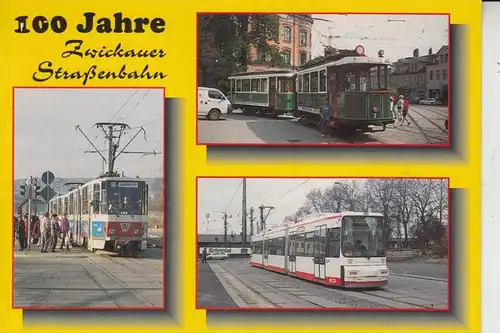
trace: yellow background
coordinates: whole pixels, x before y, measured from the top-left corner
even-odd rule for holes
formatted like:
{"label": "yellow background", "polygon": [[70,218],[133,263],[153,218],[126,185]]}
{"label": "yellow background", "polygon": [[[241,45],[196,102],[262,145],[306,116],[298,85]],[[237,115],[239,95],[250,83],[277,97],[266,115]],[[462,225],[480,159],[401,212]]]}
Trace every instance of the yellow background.
{"label": "yellow background", "polygon": [[[185,98],[182,136],[177,141],[184,155],[179,162],[183,165],[183,188],[179,190],[184,202],[182,227],[183,251],[182,265],[183,297],[178,302],[183,314],[180,322],[168,328],[172,331],[197,332],[207,330],[204,311],[195,311],[195,245],[195,176],[322,176],[451,176],[451,187],[468,188],[469,207],[466,211],[468,215],[467,244],[468,280],[466,294],[468,312],[464,323],[445,325],[436,323],[433,329],[427,324],[376,326],[367,327],[354,323],[348,327],[349,332],[366,332],[367,328],[372,333],[437,331],[444,332],[480,332],[480,248],[480,98],[481,2],[466,0],[423,0],[406,3],[394,0],[376,1],[369,0],[347,1],[318,0],[312,1],[254,0],[250,2],[223,0],[213,2],[199,1],[125,1],[115,2],[88,0],[84,2],[54,1],[33,2],[3,1],[0,5],[0,64],[0,101],[3,114],[0,129],[4,156],[11,156],[12,106],[12,86],[37,86],[31,78],[40,61],[51,60],[70,69],[85,69],[93,63],[117,70],[126,60],[61,59],[60,54],[64,48],[64,42],[69,39],[85,39],[87,46],[115,45],[118,41],[132,48],[164,48],[168,55],[161,60],[133,60],[126,62],[134,67],[141,68],[146,61],[150,63],[153,70],[162,70],[169,74],[165,81],[91,81],[88,86],[165,86],[167,96]],[[465,122],[469,131],[465,159],[455,159],[449,163],[414,161],[401,161],[397,167],[384,162],[383,153],[377,163],[371,159],[369,169],[362,161],[355,164],[342,163],[335,165],[335,175],[332,175],[332,162],[311,161],[298,164],[294,160],[295,168],[284,168],[282,163],[234,164],[206,163],[206,147],[195,146],[196,136],[195,130],[196,40],[196,11],[335,12],[416,12],[451,13],[452,24],[468,24],[469,43],[466,48],[469,60],[468,77],[463,84],[468,84],[468,110]],[[119,10],[128,16],[163,17],[166,21],[166,31],[161,34],[79,34],[74,28],[87,10],[108,17]],[[22,310],[11,310],[12,285],[11,274],[11,241],[0,242],[1,251],[0,332],[22,332]],[[62,34],[48,33],[15,34],[16,23],[13,18],[21,15],[53,17],[60,14],[68,20],[68,31]],[[1,173],[1,209],[4,226],[10,225],[12,205],[12,165],[4,162]],[[100,331],[99,325],[90,323],[72,324],[61,322],[36,331],[74,331],[92,327],[92,331]],[[80,85],[79,81],[46,81],[49,86]],[[113,331],[125,332],[142,328],[138,321],[137,327],[113,325]],[[291,332],[306,329],[302,327],[284,327],[272,327],[273,332]],[[244,332],[244,327],[211,328],[215,332]],[[314,327],[315,332],[324,332],[341,327]],[[101,326],[103,333],[111,328]],[[264,327],[250,331],[265,331]],[[7,229],[3,235],[12,235]],[[313,329],[313,322],[307,328]]]}

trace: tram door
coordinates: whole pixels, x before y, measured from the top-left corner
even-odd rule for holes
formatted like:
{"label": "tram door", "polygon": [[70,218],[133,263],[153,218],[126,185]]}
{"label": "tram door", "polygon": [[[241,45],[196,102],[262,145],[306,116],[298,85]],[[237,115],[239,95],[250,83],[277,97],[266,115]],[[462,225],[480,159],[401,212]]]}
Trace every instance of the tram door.
{"label": "tram door", "polygon": [[289,237],[289,241],[288,262],[288,271],[292,273],[296,273],[296,232],[291,232]]}
{"label": "tram door", "polygon": [[275,77],[270,77],[269,80],[269,106],[270,108],[274,108],[276,104],[277,87],[277,83],[278,79]]}
{"label": "tram door", "polygon": [[326,72],[327,78],[327,92],[328,96],[329,104],[331,108],[334,119],[335,118],[337,117],[337,94],[339,93],[338,89],[337,78],[337,74],[335,70],[336,67],[328,67]]}
{"label": "tram door", "polygon": [[326,247],[326,225],[316,226],[314,233],[314,273],[315,277],[321,279],[325,279],[326,271],[325,267],[326,259],[325,253]]}
{"label": "tram door", "polygon": [[264,251],[263,255],[264,267],[267,267],[268,265],[269,246],[270,241],[271,240],[264,240]]}

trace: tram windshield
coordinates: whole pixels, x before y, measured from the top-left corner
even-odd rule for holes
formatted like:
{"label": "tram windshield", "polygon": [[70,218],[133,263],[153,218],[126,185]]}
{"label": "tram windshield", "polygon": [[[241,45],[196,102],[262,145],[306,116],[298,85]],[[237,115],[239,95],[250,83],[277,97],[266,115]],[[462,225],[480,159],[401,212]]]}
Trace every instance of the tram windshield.
{"label": "tram windshield", "polygon": [[146,186],[144,182],[122,181],[107,181],[103,183],[103,201],[100,206],[107,208],[107,214],[128,215],[147,215],[147,199]]}
{"label": "tram windshield", "polygon": [[342,223],[342,252],[345,257],[378,257],[385,256],[385,251],[383,225],[383,217],[359,216],[344,216]]}

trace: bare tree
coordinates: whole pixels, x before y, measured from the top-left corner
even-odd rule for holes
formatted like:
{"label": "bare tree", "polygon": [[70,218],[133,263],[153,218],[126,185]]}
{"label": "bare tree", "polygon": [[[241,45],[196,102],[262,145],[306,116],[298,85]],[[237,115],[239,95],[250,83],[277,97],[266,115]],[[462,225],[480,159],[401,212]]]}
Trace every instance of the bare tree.
{"label": "bare tree", "polygon": [[414,230],[421,243],[422,249],[428,249],[430,239],[429,234],[429,222],[428,216],[433,215],[436,210],[435,201],[436,203],[435,194],[436,184],[435,180],[429,179],[425,180],[412,180],[411,183],[412,189],[410,197],[414,204],[417,217],[417,223]]}
{"label": "bare tree", "polygon": [[414,202],[411,198],[411,186],[412,182],[408,179],[400,179],[396,181],[396,188],[395,186],[396,193],[395,200],[398,213],[399,220],[404,232],[404,241],[403,246],[408,247],[409,228],[408,230],[410,221],[414,212]]}
{"label": "bare tree", "polygon": [[371,179],[366,182],[366,192],[368,192],[371,199],[372,203],[377,209],[380,212],[384,215],[384,221],[386,241],[389,241],[398,225],[398,219],[394,217],[395,206],[394,201],[396,194],[394,179]]}

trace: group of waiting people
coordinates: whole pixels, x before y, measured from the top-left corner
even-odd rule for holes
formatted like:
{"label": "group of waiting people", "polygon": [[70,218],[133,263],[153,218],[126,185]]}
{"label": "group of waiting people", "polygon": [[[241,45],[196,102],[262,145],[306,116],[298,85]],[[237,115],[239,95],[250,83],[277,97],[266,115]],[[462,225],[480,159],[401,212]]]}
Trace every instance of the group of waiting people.
{"label": "group of waiting people", "polygon": [[[59,238],[61,239],[60,250],[70,250],[70,244],[71,242],[69,230],[69,221],[66,213],[60,217],[55,213],[50,216],[49,212],[45,212],[42,216],[39,217],[35,214],[32,215],[30,220],[27,215],[14,216],[14,244],[17,237],[20,247],[20,251],[24,251],[28,246],[28,231],[32,232],[31,233],[32,244],[36,244],[40,248],[42,253],[55,252],[57,247]],[[28,223],[30,223],[30,228],[28,228]]]}

